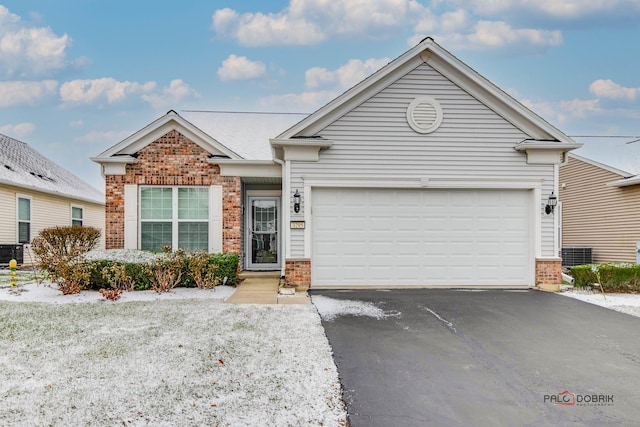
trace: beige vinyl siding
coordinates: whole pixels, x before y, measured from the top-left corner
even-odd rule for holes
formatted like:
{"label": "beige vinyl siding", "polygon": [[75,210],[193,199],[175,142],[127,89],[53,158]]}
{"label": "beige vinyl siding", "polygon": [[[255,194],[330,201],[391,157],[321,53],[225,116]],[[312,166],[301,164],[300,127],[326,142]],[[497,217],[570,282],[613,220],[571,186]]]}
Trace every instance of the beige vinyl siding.
{"label": "beige vinyl siding", "polygon": [[[83,225],[95,227],[104,233],[105,214],[104,205],[66,198],[15,187],[0,186],[0,202],[2,202],[2,213],[0,221],[0,243],[13,243],[17,242],[16,225],[16,205],[17,195],[23,195],[31,198],[31,239],[37,236],[40,231],[46,228],[57,226],[71,226],[71,206],[83,207]],[[25,250],[25,263],[31,262],[30,251]],[[104,236],[101,236],[98,248],[104,248]]]}
{"label": "beige vinyl siding", "polygon": [[0,221],[0,244],[13,244],[17,242],[16,227],[16,191],[4,185],[0,185],[0,204],[1,208]]}
{"label": "beige vinyl siding", "polygon": [[[527,165],[525,154],[515,151],[514,145],[530,137],[426,64],[422,64],[417,67],[321,131],[317,134],[335,143],[330,149],[320,151],[320,162],[291,162],[291,180],[292,190],[304,188],[304,178],[337,178],[432,177],[451,177],[472,179],[495,178],[502,180],[530,180],[538,182],[543,178],[542,195],[544,201],[553,189],[554,165]],[[411,129],[406,120],[407,107],[417,96],[428,96],[436,99],[444,110],[441,127],[431,134],[418,134]],[[557,256],[554,246],[553,216],[542,215],[541,235],[542,257]],[[292,257],[304,256],[304,239],[301,231],[291,231]],[[301,214],[297,215],[292,212],[292,220],[302,219]]]}
{"label": "beige vinyl siding", "polygon": [[591,247],[594,263],[610,262],[636,262],[636,241],[640,241],[640,185],[625,187],[611,187],[606,184],[622,179],[621,175],[576,158],[571,157],[567,165],[560,167],[560,186],[559,197],[562,202],[562,247],[578,246]]}

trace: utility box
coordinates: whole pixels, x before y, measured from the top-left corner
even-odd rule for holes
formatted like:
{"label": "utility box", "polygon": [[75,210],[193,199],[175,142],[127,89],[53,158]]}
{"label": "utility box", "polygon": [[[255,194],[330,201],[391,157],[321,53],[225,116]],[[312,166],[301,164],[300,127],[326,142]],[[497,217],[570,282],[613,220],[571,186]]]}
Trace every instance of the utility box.
{"label": "utility box", "polygon": [[562,247],[562,266],[570,267],[578,265],[592,264],[592,247]]}
{"label": "utility box", "polygon": [[0,265],[8,265],[11,259],[15,259],[19,265],[23,264],[24,258],[24,248],[23,244],[0,244]]}

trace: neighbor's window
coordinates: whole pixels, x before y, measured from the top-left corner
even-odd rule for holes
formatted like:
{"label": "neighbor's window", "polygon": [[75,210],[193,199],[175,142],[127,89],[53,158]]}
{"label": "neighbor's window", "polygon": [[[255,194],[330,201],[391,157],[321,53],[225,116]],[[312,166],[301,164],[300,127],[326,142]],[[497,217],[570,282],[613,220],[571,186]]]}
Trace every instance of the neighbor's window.
{"label": "neighbor's window", "polygon": [[140,214],[141,250],[159,251],[166,247],[208,251],[209,211],[209,199],[208,188],[204,187],[142,187],[140,191]]}
{"label": "neighbor's window", "polygon": [[74,226],[83,226],[83,208],[81,207],[76,206],[72,206],[71,211],[71,225]]}
{"label": "neighbor's window", "polygon": [[29,243],[31,239],[31,199],[26,197],[18,197],[17,201],[18,201],[17,223],[18,227],[18,243]]}

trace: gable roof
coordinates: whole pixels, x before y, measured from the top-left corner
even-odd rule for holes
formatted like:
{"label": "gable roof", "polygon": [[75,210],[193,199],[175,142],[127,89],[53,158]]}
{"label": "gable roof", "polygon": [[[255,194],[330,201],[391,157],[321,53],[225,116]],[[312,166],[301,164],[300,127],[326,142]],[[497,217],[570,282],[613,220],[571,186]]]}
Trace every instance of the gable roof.
{"label": "gable roof", "polygon": [[172,110],[151,123],[92,159],[98,163],[102,162],[117,161],[130,162],[134,161],[134,154],[171,130],[176,130],[210,153],[228,157],[233,160],[272,160],[271,148],[268,140],[308,115],[300,113],[262,113],[207,111],[184,111],[179,114]]}
{"label": "gable roof", "polygon": [[301,120],[309,116],[309,113],[281,113],[259,112],[190,111],[180,111],[183,117],[247,160],[272,160],[272,154],[269,140]]}
{"label": "gable roof", "polygon": [[343,115],[371,97],[406,73],[423,63],[427,63],[450,80],[535,140],[552,141],[567,143],[573,143],[572,139],[533,112],[440,46],[428,36],[417,45],[312,114],[278,136],[278,140],[296,137],[312,136]]}
{"label": "gable roof", "polygon": [[606,170],[610,172],[618,175],[624,178],[628,178],[634,176],[634,174],[628,172],[617,168],[591,159],[571,152],[568,157],[570,157],[602,169]]}
{"label": "gable roof", "polygon": [[99,204],[105,204],[104,194],[35,150],[25,143],[2,134],[0,134],[0,183],[17,187]]}

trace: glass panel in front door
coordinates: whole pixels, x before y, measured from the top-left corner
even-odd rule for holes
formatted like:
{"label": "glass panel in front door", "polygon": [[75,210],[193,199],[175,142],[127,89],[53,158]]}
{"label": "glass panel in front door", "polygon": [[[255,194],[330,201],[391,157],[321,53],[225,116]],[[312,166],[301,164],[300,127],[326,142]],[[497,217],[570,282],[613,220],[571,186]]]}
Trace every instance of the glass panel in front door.
{"label": "glass panel in front door", "polygon": [[260,200],[259,199],[251,201],[252,217],[252,255],[251,264],[278,264],[278,246],[277,225],[278,223],[277,200]]}

